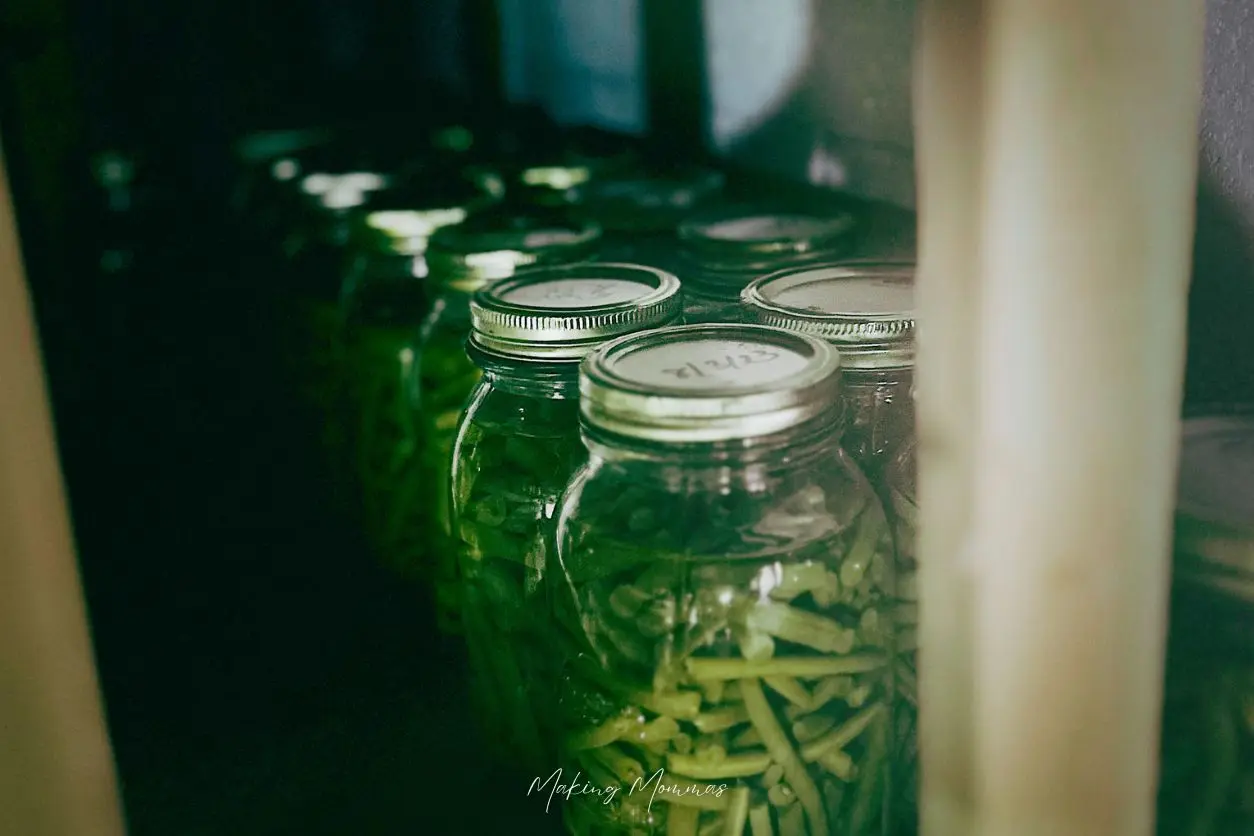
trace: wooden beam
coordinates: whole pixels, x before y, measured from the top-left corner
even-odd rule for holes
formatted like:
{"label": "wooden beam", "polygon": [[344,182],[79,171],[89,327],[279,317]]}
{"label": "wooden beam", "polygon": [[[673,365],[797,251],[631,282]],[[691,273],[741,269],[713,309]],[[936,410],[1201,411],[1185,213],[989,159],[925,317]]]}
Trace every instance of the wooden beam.
{"label": "wooden beam", "polygon": [[980,836],[1149,836],[1154,828],[1166,612],[1194,204],[1204,31],[1204,0],[1176,0],[1148,7],[1137,0],[987,0],[985,72],[979,411],[976,451],[976,686],[978,830]]}
{"label": "wooden beam", "polygon": [[0,832],[33,836],[121,836],[123,828],[112,760],[100,699],[43,372],[18,243],[9,188],[0,157]]}

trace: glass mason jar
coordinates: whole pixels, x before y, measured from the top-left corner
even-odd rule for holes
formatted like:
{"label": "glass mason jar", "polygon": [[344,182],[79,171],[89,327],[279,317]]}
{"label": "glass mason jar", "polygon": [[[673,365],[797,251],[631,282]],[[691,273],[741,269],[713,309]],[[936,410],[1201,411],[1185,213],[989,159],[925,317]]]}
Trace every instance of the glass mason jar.
{"label": "glass mason jar", "polygon": [[543,579],[550,546],[550,521],[560,493],[585,456],[578,425],[578,366],[583,356],[607,339],[677,321],[681,311],[678,278],[642,266],[589,263],[567,266],[530,269],[479,292],[471,304],[472,331],[467,352],[484,374],[466,404],[452,453],[452,527],[458,543],[462,588],[462,621],[472,665],[472,693],[485,740],[503,764],[525,774],[553,764],[552,686],[556,675]]}
{"label": "glass mason jar", "polygon": [[684,284],[686,320],[691,323],[708,322],[740,322],[743,317],[741,293],[750,282],[763,275],[786,267],[829,260],[851,247],[856,224],[853,214],[845,210],[834,210],[828,214],[768,207],[728,207],[684,221],[678,229],[681,252],[679,275]]}
{"label": "glass mason jar", "polygon": [[[917,517],[915,482],[915,423],[913,391],[914,340],[913,263],[860,261],[806,266],[783,270],[755,280],[741,294],[749,320],[823,338],[837,348],[841,354],[842,445],[869,477],[887,511],[899,576],[899,597],[904,600],[897,612],[896,626],[907,638],[917,629],[917,614],[912,595]],[[902,697],[897,706],[898,747],[893,758],[899,792],[893,820],[901,832],[910,832],[915,822],[917,774],[916,654],[903,649],[897,660],[897,691]]]}
{"label": "glass mason jar", "polygon": [[452,539],[449,515],[451,452],[459,419],[467,399],[479,379],[481,370],[467,356],[465,344],[471,330],[470,301],[473,293],[514,274],[519,268],[585,260],[600,241],[600,228],[574,220],[561,212],[534,209],[527,212],[501,206],[468,218],[464,223],[438,231],[432,238],[427,251],[429,277],[436,295],[431,309],[419,329],[415,370],[409,389],[420,438],[418,454],[389,498],[389,516],[411,532],[401,536],[423,546],[398,557],[403,571],[418,578],[430,587],[438,628],[445,633],[459,632],[460,610],[456,545]]}
{"label": "glass mason jar", "polygon": [[347,428],[349,467],[363,517],[367,539],[383,562],[393,565],[413,547],[398,540],[408,532],[388,515],[387,494],[417,451],[417,435],[408,401],[418,330],[430,306],[425,255],[428,239],[438,229],[463,221],[470,211],[500,196],[480,189],[468,181],[451,185],[458,188],[432,189],[427,195],[387,194],[372,202],[359,230],[358,251],[345,278],[342,304],[345,318],[343,416]]}
{"label": "glass mason jar", "polygon": [[567,830],[573,834],[756,833],[882,835],[892,798],[895,576],[885,515],[869,483],[839,445],[838,354],[814,337],[753,325],[688,325],[618,339],[588,357],[581,373],[581,415],[589,460],[564,493],[555,533],[558,565],[549,579],[564,668],[559,687],[563,781],[575,775],[597,790],[563,801]]}
{"label": "glass mason jar", "polygon": [[842,435],[843,446],[879,488],[877,476],[882,468],[915,433],[914,403],[912,398],[915,330],[913,291],[915,264],[904,262],[849,262],[790,268],[759,278],[743,290],[742,299],[750,321],[814,335],[834,344],[840,352],[842,371],[841,392],[845,410]]}
{"label": "glass mason jar", "polygon": [[366,202],[368,193],[351,184],[331,188],[308,204],[303,218],[285,238],[286,263],[283,270],[283,287],[277,314],[280,359],[285,379],[290,382],[300,412],[310,416],[338,494],[342,485],[336,463],[344,460],[345,427],[339,422],[338,405],[342,400],[343,323],[341,296],[356,211]]}
{"label": "glass mason jar", "polygon": [[1254,417],[1214,416],[1186,420],[1180,458],[1180,475],[1175,533],[1175,561],[1165,678],[1159,806],[1159,833],[1195,836],[1223,836],[1254,833],[1254,478]]}

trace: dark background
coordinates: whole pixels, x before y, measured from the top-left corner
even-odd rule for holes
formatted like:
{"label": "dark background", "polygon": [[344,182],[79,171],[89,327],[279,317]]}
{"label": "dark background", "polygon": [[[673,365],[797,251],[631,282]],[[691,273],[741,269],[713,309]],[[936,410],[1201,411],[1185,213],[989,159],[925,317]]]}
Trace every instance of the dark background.
{"label": "dark background", "polygon": [[[0,6],[0,126],[46,361],[108,716],[132,833],[141,836],[542,832],[557,823],[536,801],[482,769],[464,713],[458,656],[432,639],[413,591],[371,564],[352,527],[338,515],[309,437],[282,390],[273,349],[273,276],[249,248],[246,223],[229,209],[235,181],[230,144],[249,131],[383,120],[390,132],[414,130],[433,114],[497,112],[501,104],[500,31],[491,0],[324,0],[306,4],[140,0],[8,0]],[[1254,399],[1254,228],[1209,160],[1202,165],[1196,278],[1191,303],[1190,400]],[[697,0],[642,0],[646,94],[655,147],[681,159],[703,154],[708,130],[701,2]],[[810,106],[795,97],[739,147],[787,158]],[[113,207],[93,176],[93,161],[110,149],[136,161],[135,181]],[[824,26],[841,25],[828,7]]]}

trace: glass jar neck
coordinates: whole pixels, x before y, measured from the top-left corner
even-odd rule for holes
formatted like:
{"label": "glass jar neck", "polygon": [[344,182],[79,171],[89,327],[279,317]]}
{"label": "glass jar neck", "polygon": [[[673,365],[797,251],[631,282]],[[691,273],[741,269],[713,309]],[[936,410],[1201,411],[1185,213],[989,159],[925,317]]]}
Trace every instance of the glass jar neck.
{"label": "glass jar neck", "polygon": [[489,357],[469,346],[468,352],[472,360],[482,369],[484,380],[494,388],[522,396],[549,399],[578,400],[578,363],[558,364],[543,364],[494,356]]}
{"label": "glass jar neck", "polygon": [[862,388],[879,387],[887,385],[895,385],[913,387],[913,367],[861,368],[842,366],[841,375],[841,388]]}
{"label": "glass jar neck", "polygon": [[839,410],[833,409],[807,423],[776,434],[726,441],[694,443],[663,443],[624,438],[606,433],[583,421],[582,436],[594,464],[616,466],[631,471],[633,478],[672,485],[690,484],[695,480],[716,490],[761,483],[782,472],[805,466],[824,457],[841,458]]}

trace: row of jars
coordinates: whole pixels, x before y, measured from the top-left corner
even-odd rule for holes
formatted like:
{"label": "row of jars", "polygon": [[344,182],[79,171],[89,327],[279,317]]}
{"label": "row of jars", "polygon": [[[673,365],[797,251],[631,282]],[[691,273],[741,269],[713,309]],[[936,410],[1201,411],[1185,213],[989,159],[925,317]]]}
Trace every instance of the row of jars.
{"label": "row of jars", "polygon": [[[686,325],[679,280],[667,272],[638,265],[585,263],[527,271],[480,289],[470,303],[469,357],[483,374],[461,413],[449,459],[449,518],[463,627],[472,664],[476,708],[499,758],[544,791],[574,780],[586,789],[562,804],[571,833],[883,833],[906,822],[905,807],[892,801],[910,782],[913,721],[910,698],[913,611],[911,569],[898,563],[892,522],[865,472],[878,473],[909,444],[886,434],[895,426],[909,428],[909,266],[811,266],[761,279],[746,290],[746,308],[772,325],[708,322]],[[868,374],[882,380],[877,415],[852,416],[868,401],[842,397],[841,339],[898,355],[892,374],[883,358]],[[842,428],[852,431],[857,459],[841,444]],[[895,322],[870,338],[875,323]]]}
{"label": "row of jars", "polygon": [[[913,716],[897,682],[911,680],[909,567],[900,590],[894,531],[879,496],[911,496],[908,482],[877,492],[864,473],[910,472],[884,464],[909,459],[912,326],[909,265],[832,265],[852,241],[853,215],[772,204],[710,206],[723,187],[719,174],[692,169],[579,183],[573,207],[511,202],[491,194],[477,207],[413,205],[412,194],[393,199],[384,183],[361,175],[314,181],[341,250],[363,241],[338,295],[324,294],[328,346],[338,346],[340,425],[371,538],[393,564],[429,584],[442,630],[463,634],[473,673],[476,712],[499,761],[524,777],[581,772],[620,797],[600,806],[569,798],[563,813],[572,832],[876,833],[904,814],[889,800],[908,782]],[[656,773],[663,786],[655,803],[631,785]],[[330,248],[304,248],[322,261]]]}
{"label": "row of jars", "polygon": [[[323,191],[323,206],[349,205],[337,227],[351,266],[326,309],[338,335],[341,418],[368,527],[382,555],[429,585],[445,632],[464,634],[475,678],[475,706],[497,756],[545,794],[565,782],[564,815],[572,833],[909,833],[915,820],[914,475],[911,265],[838,262],[857,228],[848,212],[719,204],[720,176],[696,169],[598,177],[554,165],[521,178],[549,185],[549,200],[502,201],[509,184],[474,170],[479,203],[417,198],[351,174]],[[1170,665],[1168,698],[1189,675]],[[1182,738],[1168,718],[1165,748]]]}

